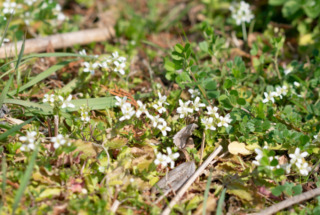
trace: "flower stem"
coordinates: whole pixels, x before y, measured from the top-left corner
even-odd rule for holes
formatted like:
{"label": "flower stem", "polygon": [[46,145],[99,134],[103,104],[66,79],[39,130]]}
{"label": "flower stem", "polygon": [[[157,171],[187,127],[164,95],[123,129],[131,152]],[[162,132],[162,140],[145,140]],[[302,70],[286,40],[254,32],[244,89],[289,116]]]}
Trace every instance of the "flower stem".
{"label": "flower stem", "polygon": [[246,22],[242,22],[242,27],[243,39],[246,43],[247,39],[247,33],[245,23]]}

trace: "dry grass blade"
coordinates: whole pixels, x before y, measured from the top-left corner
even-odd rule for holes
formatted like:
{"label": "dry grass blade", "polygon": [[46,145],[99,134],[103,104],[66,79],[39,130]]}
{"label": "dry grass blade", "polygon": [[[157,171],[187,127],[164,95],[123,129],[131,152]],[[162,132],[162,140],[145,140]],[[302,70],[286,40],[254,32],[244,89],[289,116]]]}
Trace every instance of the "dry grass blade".
{"label": "dry grass blade", "polygon": [[211,162],[222,150],[223,149],[222,146],[218,146],[215,150],[215,151],[210,154],[210,155],[205,161],[197,170],[188,180],[179,191],[175,197],[173,198],[169,204],[161,214],[162,215],[169,215],[173,206],[177,203],[187,190],[192,184],[202,173],[205,169]]}
{"label": "dry grass blade", "polygon": [[260,213],[256,213],[253,215],[270,215],[275,213],[281,210],[291,206],[298,203],[312,198],[320,195],[320,188],[316,188],[316,189],[311,190],[301,194],[285,200],[270,207],[264,210],[263,209]]}

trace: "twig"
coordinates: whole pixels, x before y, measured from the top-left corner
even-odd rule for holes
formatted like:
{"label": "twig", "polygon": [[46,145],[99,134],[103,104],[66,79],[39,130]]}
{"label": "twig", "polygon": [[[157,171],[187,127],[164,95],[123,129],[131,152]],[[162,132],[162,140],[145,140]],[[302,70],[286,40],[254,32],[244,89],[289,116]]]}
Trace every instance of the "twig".
{"label": "twig", "polygon": [[[112,38],[115,34],[114,29],[110,26],[103,28],[89,29],[76,32],[65,33],[61,34],[56,34],[48,37],[42,38],[29,39],[25,41],[24,54],[35,53],[46,51],[49,44],[51,44],[53,49],[60,49],[73,46],[77,44],[81,45],[88,44],[92,42],[100,42],[105,41]],[[16,43],[9,43],[4,46],[0,48],[0,58],[13,57],[20,52],[20,48],[22,47],[23,41],[20,41]],[[17,46],[17,51],[15,50]]]}
{"label": "twig", "polygon": [[261,211],[260,213],[256,213],[253,215],[270,215],[275,213],[281,210],[291,206],[298,203],[312,198],[316,196],[320,195],[320,188],[316,188],[316,189],[311,190],[285,200],[266,209]]}
{"label": "twig", "polygon": [[192,184],[202,173],[205,169],[210,163],[222,150],[223,149],[222,146],[218,146],[214,152],[210,154],[210,155],[205,161],[197,170],[188,180],[178,192],[176,196],[173,198],[169,204],[161,214],[162,215],[169,215],[173,206],[177,203],[187,190]]}
{"label": "twig", "polygon": [[59,121],[59,115],[54,115],[54,136],[56,137],[58,135]]}
{"label": "twig", "polygon": [[201,145],[200,157],[200,161],[199,163],[201,166],[202,162],[204,150],[205,140],[205,130],[203,133]]}

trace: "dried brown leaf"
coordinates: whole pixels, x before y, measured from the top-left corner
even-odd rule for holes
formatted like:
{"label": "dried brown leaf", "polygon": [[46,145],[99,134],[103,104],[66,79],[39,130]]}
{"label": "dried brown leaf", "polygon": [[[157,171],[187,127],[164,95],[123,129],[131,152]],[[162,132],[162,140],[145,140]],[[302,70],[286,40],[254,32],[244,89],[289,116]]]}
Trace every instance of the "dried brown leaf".
{"label": "dried brown leaf", "polygon": [[193,124],[188,125],[180,130],[181,131],[177,132],[173,138],[173,141],[176,146],[180,149],[182,149],[186,147],[188,138],[190,137],[195,129],[198,128],[198,125],[193,123]]}

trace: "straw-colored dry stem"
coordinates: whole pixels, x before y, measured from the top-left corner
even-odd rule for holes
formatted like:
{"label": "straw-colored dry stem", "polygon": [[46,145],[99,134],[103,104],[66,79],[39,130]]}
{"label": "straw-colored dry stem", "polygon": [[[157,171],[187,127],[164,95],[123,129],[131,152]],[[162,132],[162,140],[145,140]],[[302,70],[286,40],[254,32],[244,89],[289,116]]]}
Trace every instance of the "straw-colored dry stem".
{"label": "straw-colored dry stem", "polygon": [[178,192],[176,196],[173,198],[169,204],[161,214],[162,215],[169,215],[173,207],[180,199],[192,184],[202,173],[205,169],[211,162],[222,150],[223,149],[222,146],[218,146],[214,152],[210,154],[210,155],[205,161],[197,170],[188,180],[182,187]]}
{"label": "straw-colored dry stem", "polygon": [[[110,27],[91,29],[74,32],[59,34],[54,35],[42,38],[28,39],[25,41],[25,45],[24,54],[37,53],[46,51],[49,45],[54,49],[60,49],[73,46],[77,44],[82,45],[87,44],[93,42],[100,42],[108,40],[112,38],[115,33],[114,29],[110,25]],[[19,41],[17,44],[13,43],[9,43],[0,48],[0,58],[13,57],[19,54],[23,41]],[[15,50],[17,46],[17,51]]]}

